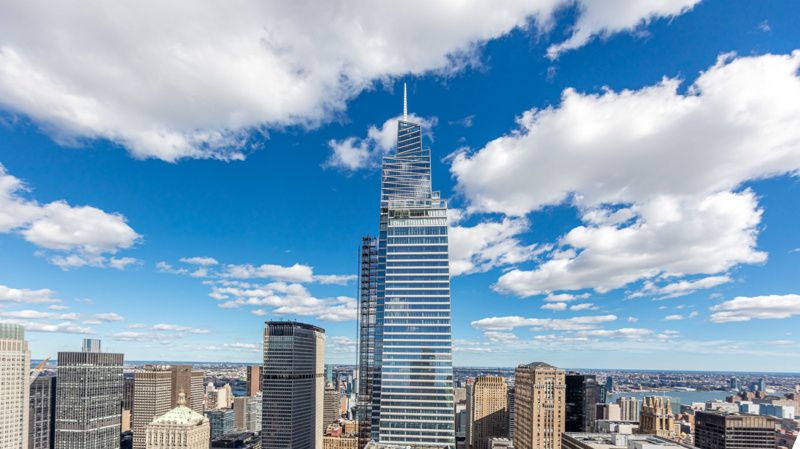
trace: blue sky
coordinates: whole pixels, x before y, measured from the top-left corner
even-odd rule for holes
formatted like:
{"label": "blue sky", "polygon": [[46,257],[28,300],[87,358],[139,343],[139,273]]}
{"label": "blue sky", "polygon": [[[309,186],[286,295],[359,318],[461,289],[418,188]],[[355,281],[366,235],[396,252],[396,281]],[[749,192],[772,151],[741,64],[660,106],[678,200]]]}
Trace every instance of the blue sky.
{"label": "blue sky", "polygon": [[[352,6],[320,11],[343,20],[309,19],[305,6],[243,6],[240,11],[216,11],[212,4],[173,5],[152,17],[141,3],[59,11],[42,1],[0,13],[0,319],[26,324],[34,358],[76,348],[83,335],[99,336],[108,350],[124,352],[127,359],[258,361],[262,322],[267,319],[298,319],[327,329],[329,361],[351,364],[355,359],[355,275],[359,238],[378,229],[379,157],[392,149],[394,119],[402,112],[402,82],[408,82],[410,112],[426,125],[434,159],[434,188],[450,199],[453,325],[455,365],[511,366],[540,359],[564,367],[800,371],[800,236],[798,232],[800,149],[800,32],[793,22],[800,12],[795,2],[630,1],[599,9],[598,3],[565,0],[455,9],[444,4],[423,15],[390,6]],[[180,21],[170,33],[151,29],[185,14],[197,20]]]}

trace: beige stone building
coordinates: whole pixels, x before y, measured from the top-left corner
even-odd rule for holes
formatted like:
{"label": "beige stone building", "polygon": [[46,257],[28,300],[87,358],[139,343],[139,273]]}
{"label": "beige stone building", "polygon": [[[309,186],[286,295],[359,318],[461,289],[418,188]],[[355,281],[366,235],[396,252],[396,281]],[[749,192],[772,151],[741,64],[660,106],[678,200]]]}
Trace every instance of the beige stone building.
{"label": "beige stone building", "polygon": [[565,427],[565,371],[541,362],[518,366],[515,372],[515,395],[514,412],[515,416],[514,445],[515,449],[561,449],[561,437]]}
{"label": "beige stone building", "polygon": [[145,449],[145,428],[156,418],[166,413],[171,409],[172,393],[172,373],[169,366],[161,365],[146,365],[143,371],[134,373],[134,393],[133,408],[131,414],[133,437],[133,449]]}
{"label": "beige stone building", "polygon": [[178,406],[154,420],[146,426],[145,435],[146,449],[208,449],[210,437],[210,425],[207,418],[186,406],[186,399],[184,393],[179,393]]}
{"label": "beige stone building", "polygon": [[645,434],[651,434],[667,438],[675,438],[679,436],[680,432],[680,426],[675,420],[671,407],[670,398],[663,396],[648,396],[643,398],[640,415],[640,421],[639,432]]}
{"label": "beige stone building", "polygon": [[24,329],[22,325],[0,323],[0,446],[4,449],[28,449],[29,390],[30,354],[28,348],[28,343],[24,339]]}
{"label": "beige stone building", "polygon": [[471,440],[468,444],[474,449],[489,449],[489,439],[496,437],[506,437],[508,432],[507,385],[504,378],[497,376],[479,376],[472,386],[469,399],[470,403],[468,407],[469,413],[468,421],[470,428],[469,434]]}
{"label": "beige stone building", "polygon": [[171,408],[177,407],[178,397],[181,391],[185,393],[187,407],[201,414],[204,412],[203,404],[204,400],[204,372],[200,371],[194,371],[192,365],[172,365],[171,368],[172,381],[171,386]]}
{"label": "beige stone building", "polygon": [[346,437],[324,436],[323,439],[323,449],[357,449],[357,444],[358,440],[357,437]]}

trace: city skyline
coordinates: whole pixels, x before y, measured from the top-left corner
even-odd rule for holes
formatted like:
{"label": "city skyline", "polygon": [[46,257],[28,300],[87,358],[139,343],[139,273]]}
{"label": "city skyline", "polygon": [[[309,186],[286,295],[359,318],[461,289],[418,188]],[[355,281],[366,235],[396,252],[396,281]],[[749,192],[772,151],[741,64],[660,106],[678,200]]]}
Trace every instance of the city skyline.
{"label": "city skyline", "polygon": [[[161,84],[113,57],[107,61],[142,97],[133,98],[121,88],[70,70],[72,62],[36,60],[51,46],[29,38],[12,23],[22,13],[38,14],[30,28],[75,31],[70,21],[54,24],[35,2],[15,12],[0,10],[0,321],[22,324],[33,360],[75,350],[83,338],[102,338],[104,353],[125,353],[125,360],[260,362],[264,321],[296,320],[326,329],[326,363],[356,365],[358,264],[361,236],[377,234],[381,158],[393,153],[403,109],[403,82],[408,84],[408,121],[420,124],[424,148],[430,148],[433,185],[448,202],[454,366],[516,366],[538,359],[562,368],[604,368],[800,372],[800,284],[799,185],[800,161],[800,32],[789,19],[800,15],[800,5],[745,3],[731,9],[720,0],[686,0],[626,13],[629,23],[606,23],[582,0],[583,10],[560,3],[509,12],[511,23],[486,12],[478,21],[467,12],[452,24],[433,11],[428,19],[447,30],[469,28],[446,39],[425,35],[425,23],[397,21],[420,34],[421,42],[388,35],[403,57],[388,67],[381,49],[365,50],[350,41],[330,41],[348,52],[325,58],[321,68],[302,65],[319,54],[291,38],[291,29],[278,29],[274,45],[290,49],[274,73],[262,70],[276,55],[243,45],[217,62],[232,66],[256,54],[255,85],[220,68],[224,89],[198,96],[198,86],[187,84],[185,93]],[[222,43],[259,41],[246,20],[240,34],[223,34]],[[98,62],[114,42],[84,44],[86,60]],[[23,84],[9,73],[38,74],[42,90]],[[156,51],[146,61],[167,70],[178,70]],[[375,16],[352,18],[372,25],[391,11],[378,10]],[[141,31],[145,19],[132,14],[130,32]],[[290,93],[284,76],[301,86],[304,94]],[[164,79],[187,77],[185,73],[160,72]],[[279,17],[295,17],[288,11],[268,11]],[[187,61],[189,67],[206,68],[201,61]],[[253,89],[249,103],[239,89]]]}

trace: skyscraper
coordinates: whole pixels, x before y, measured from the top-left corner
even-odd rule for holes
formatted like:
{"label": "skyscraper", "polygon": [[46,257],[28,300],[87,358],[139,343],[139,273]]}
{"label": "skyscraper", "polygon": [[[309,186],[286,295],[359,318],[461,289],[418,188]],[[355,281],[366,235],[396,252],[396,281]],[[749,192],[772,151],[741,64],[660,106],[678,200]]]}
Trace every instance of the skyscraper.
{"label": "skyscraper", "polygon": [[169,366],[157,365],[146,365],[143,371],[134,373],[134,395],[132,415],[133,449],[146,449],[145,427],[157,417],[171,410],[172,392],[172,372]]}
{"label": "skyscraper", "polygon": [[519,449],[561,449],[561,437],[565,427],[565,375],[564,371],[545,363],[537,362],[517,367],[515,374],[515,417],[514,448]]}
{"label": "skyscraper", "polygon": [[508,433],[507,385],[504,378],[497,376],[479,376],[471,388],[469,411],[470,443],[472,449],[490,449],[489,440],[495,437],[506,437]]}
{"label": "skyscraper", "polygon": [[247,396],[254,396],[258,394],[261,390],[261,365],[248,365],[246,368],[246,380]]}
{"label": "skyscraper", "polygon": [[513,441],[514,437],[516,423],[515,422],[515,388],[511,386],[508,390],[507,398],[508,410],[508,430],[509,428],[508,438]]}
{"label": "skyscraper", "polygon": [[596,416],[596,405],[599,400],[599,387],[597,383],[595,375],[583,374],[572,372],[566,374],[565,379],[566,390],[565,391],[565,420],[565,432],[588,432],[592,430]]}
{"label": "skyscraper", "polygon": [[82,346],[81,351],[89,353],[98,353],[102,352],[101,349],[101,340],[97,339],[93,339],[85,338],[82,342]]}
{"label": "skyscraper", "polygon": [[292,322],[270,321],[265,323],[263,346],[264,360],[262,371],[262,393],[263,397],[262,418],[262,447],[273,449],[322,449],[322,425],[324,377],[323,368],[325,333],[324,329],[307,324]]}
{"label": "skyscraper", "polygon": [[40,376],[33,381],[30,386],[29,424],[28,449],[50,449],[54,442],[55,420],[55,408],[56,376]]}
{"label": "skyscraper", "polygon": [[178,399],[181,392],[183,391],[187,407],[198,413],[202,414],[204,410],[203,406],[204,398],[204,372],[200,371],[194,371],[192,365],[173,365],[170,367],[171,375],[171,403],[170,407],[174,408],[178,406]]}
{"label": "skyscraper", "polygon": [[358,299],[359,314],[358,380],[357,417],[359,424],[359,435],[358,448],[362,449],[371,439],[371,429],[373,420],[377,423],[379,417],[376,409],[373,414],[373,386],[376,379],[375,366],[377,285],[378,247],[378,238],[364,236],[361,242],[359,254],[359,276]]}
{"label": "skyscraper", "polygon": [[325,386],[324,395],[324,405],[323,414],[322,431],[324,436],[327,426],[336,421],[340,418],[340,394],[338,389],[331,384]]}
{"label": "skyscraper", "polygon": [[218,438],[235,431],[235,411],[232,409],[218,409],[205,412],[205,414],[208,419],[210,426],[210,439]]}
{"label": "skyscraper", "polygon": [[4,449],[28,449],[28,434],[30,355],[27,342],[24,338],[24,329],[22,325],[0,323],[0,447]]}
{"label": "skyscraper", "polygon": [[123,354],[94,352],[59,352],[57,371],[55,449],[118,449],[120,445],[121,421],[121,408],[123,388]]}
{"label": "skyscraper", "polygon": [[728,414],[723,412],[697,411],[695,415],[695,436],[694,445],[701,449],[730,449],[771,448],[775,447],[777,420],[771,417],[752,415]]}
{"label": "skyscraper", "polygon": [[421,125],[408,121],[407,108],[404,100],[404,116],[398,123],[397,151],[384,157],[382,164],[379,237],[378,242],[375,353],[372,414],[378,417],[372,422],[371,435],[379,443],[455,447],[453,400],[448,249],[447,203],[431,187],[431,151],[423,148]]}

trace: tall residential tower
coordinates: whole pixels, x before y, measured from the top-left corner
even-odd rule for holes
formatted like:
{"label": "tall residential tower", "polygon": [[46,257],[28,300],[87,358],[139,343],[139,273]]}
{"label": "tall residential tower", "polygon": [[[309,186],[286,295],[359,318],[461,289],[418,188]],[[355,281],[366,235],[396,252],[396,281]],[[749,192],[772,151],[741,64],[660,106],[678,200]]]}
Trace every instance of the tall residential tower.
{"label": "tall residential tower", "polygon": [[398,121],[397,152],[384,157],[382,164],[379,236],[377,258],[373,386],[371,438],[381,444],[455,447],[451,328],[450,289],[448,258],[447,202],[431,187],[431,152],[422,146],[422,127],[408,120],[407,105],[404,94],[404,118]]}

